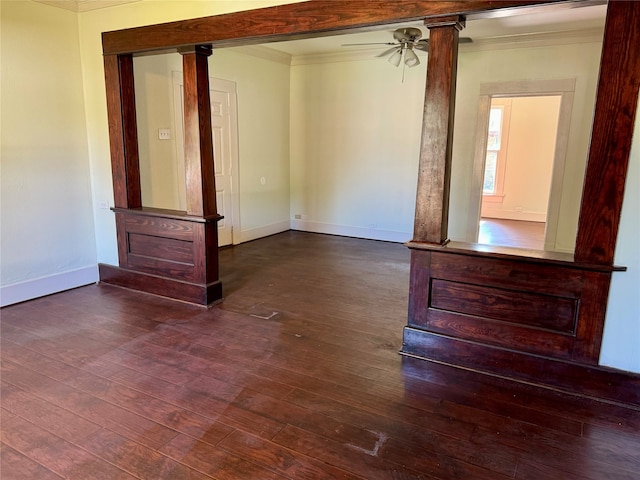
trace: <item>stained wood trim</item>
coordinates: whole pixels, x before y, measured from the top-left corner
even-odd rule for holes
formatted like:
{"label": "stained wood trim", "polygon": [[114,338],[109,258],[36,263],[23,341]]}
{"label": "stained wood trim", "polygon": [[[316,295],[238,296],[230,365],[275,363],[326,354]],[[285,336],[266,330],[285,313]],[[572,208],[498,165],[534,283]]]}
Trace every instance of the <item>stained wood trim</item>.
{"label": "stained wood trim", "polygon": [[515,351],[501,347],[484,345],[479,343],[450,337],[405,326],[402,354],[492,375],[569,393],[580,395],[620,405],[632,406],[640,410],[640,376],[634,374],[599,366],[588,366],[566,361],[546,358],[542,356]]}
{"label": "stained wood trim", "polygon": [[201,216],[193,216],[184,211],[166,209],[162,209],[150,207],[142,207],[134,209],[119,208],[115,207],[110,209],[117,213],[121,213],[127,215],[135,215],[153,217],[157,217],[180,220],[199,223],[216,222],[225,217],[217,214],[203,217]]}
{"label": "stained wood trim", "polygon": [[447,15],[466,15],[475,14],[476,18],[493,16],[492,10],[500,9],[502,14],[511,9],[524,10],[531,6],[542,4],[557,4],[562,8],[578,1],[556,0],[506,0],[502,1],[484,0],[452,1],[414,0],[350,0],[346,1],[324,0],[311,1],[186,20],[102,33],[103,53],[108,54],[118,54],[173,49],[184,46],[199,44],[211,44],[216,47],[266,43],[277,40],[303,38],[341,33],[352,33],[357,29],[371,29],[379,26],[403,22],[420,21],[426,18]]}
{"label": "stained wood trim", "polygon": [[449,242],[445,245],[440,245],[411,241],[405,244],[409,249],[418,250],[438,251],[457,254],[498,259],[512,259],[524,262],[545,264],[552,265],[561,265],[569,268],[605,272],[623,272],[627,270],[627,266],[605,265],[577,262],[575,261],[573,255],[565,253],[525,249],[464,242]]}
{"label": "stained wood trim", "polygon": [[454,338],[467,339],[486,345],[490,345],[519,351],[525,353],[538,354],[567,360],[571,359],[574,339],[568,335],[564,335],[539,329],[538,330],[515,324],[508,324],[491,319],[478,317],[468,317],[461,313],[432,309],[429,313],[429,320],[426,330],[433,333],[448,335]]}
{"label": "stained wood trim", "polygon": [[132,55],[106,55],[104,59],[108,119],[115,206],[121,208],[136,208],[142,206],[139,163],[133,68]]}
{"label": "stained wood trim", "polygon": [[205,285],[200,285],[192,283],[131,270],[104,264],[98,264],[99,270],[100,282],[126,288],[183,301],[202,306],[207,306],[216,303],[222,299],[222,284],[217,280]]}
{"label": "stained wood trim", "polygon": [[188,215],[207,216],[217,214],[216,199],[214,159],[212,134],[210,96],[208,65],[208,58],[212,53],[211,47],[199,45],[178,50],[183,58],[184,118],[184,151],[186,182],[186,206]]}
{"label": "stained wood trim", "polygon": [[459,31],[464,27],[464,19],[460,17],[447,18],[435,23],[424,22],[429,29],[429,49],[419,165],[413,241],[441,244],[445,243],[448,235],[449,193],[451,173],[454,118],[457,72]]}
{"label": "stained wood trim", "polygon": [[117,239],[118,253],[118,261],[120,267],[126,267],[129,247],[128,246],[128,235],[126,229],[126,216],[120,213],[116,212],[115,216],[116,224]]}
{"label": "stained wood trim", "polygon": [[640,1],[610,1],[608,6],[592,134],[580,212],[575,254],[575,259],[579,262],[609,265],[613,262],[624,193],[625,178],[629,159],[640,85]]}

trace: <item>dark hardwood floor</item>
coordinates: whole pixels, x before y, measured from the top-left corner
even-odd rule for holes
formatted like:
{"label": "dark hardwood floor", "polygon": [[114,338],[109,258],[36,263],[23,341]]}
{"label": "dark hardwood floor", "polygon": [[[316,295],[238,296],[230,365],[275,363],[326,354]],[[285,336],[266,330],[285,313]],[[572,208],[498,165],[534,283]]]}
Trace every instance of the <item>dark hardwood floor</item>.
{"label": "dark hardwood floor", "polygon": [[89,286],[2,309],[1,434],[1,479],[54,479],[368,479],[640,479],[640,411],[616,406],[398,355],[407,313],[409,252],[403,245],[296,232],[288,232],[221,251],[221,276],[226,298],[220,306],[206,309],[104,285]]}

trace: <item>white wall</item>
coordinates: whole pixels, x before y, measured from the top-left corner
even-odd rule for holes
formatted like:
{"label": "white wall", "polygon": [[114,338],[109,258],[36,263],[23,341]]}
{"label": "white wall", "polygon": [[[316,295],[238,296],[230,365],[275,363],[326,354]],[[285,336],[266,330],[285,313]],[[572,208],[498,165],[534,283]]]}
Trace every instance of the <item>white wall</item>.
{"label": "white wall", "polygon": [[546,218],[549,198],[561,96],[539,96],[537,97],[516,97],[511,99],[509,134],[506,155],[506,168],[504,182],[504,196],[501,202],[482,201],[482,217],[544,222]]}
{"label": "white wall", "polygon": [[402,71],[382,59],[372,57],[368,60],[293,66],[291,76],[291,202],[292,225],[294,229],[406,242],[412,234],[425,81],[426,56],[421,54],[422,64],[405,72],[405,81],[401,83]]}
{"label": "white wall", "polygon": [[[181,56],[176,53],[170,54],[137,57],[133,58],[137,125],[142,206],[179,210],[179,197],[176,144],[177,138],[173,97],[172,70],[182,71]],[[169,129],[172,137],[168,140],[160,140],[157,133],[160,128]]]}
{"label": "white wall", "polygon": [[635,128],[628,172],[626,180],[624,200],[615,255],[615,264],[628,267],[627,272],[614,272],[610,291],[600,363],[611,367],[640,373],[640,176],[640,107],[636,114]]}
{"label": "white wall", "polygon": [[71,12],[29,1],[2,1],[1,6],[1,121],[2,125],[1,144],[1,300],[4,305],[97,281],[95,241],[90,189],[90,183],[79,46],[77,16]]}
{"label": "white wall", "polygon": [[[289,64],[241,53],[248,50],[241,48],[217,49],[209,60],[209,76],[235,82],[237,87],[238,108],[239,164],[240,242],[289,229],[289,124]],[[182,72],[182,56],[176,53],[134,58],[143,205],[161,208],[179,209],[176,164],[176,132],[172,80],[172,72]],[[158,140],[158,128],[169,128],[173,134],[171,140]],[[265,184],[260,183],[264,176]]]}

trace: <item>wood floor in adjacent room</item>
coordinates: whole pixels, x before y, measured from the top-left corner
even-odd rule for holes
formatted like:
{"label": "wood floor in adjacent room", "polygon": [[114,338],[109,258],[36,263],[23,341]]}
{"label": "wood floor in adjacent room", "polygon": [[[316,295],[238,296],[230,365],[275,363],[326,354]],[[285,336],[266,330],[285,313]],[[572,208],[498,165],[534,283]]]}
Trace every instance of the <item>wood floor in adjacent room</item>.
{"label": "wood floor in adjacent room", "polygon": [[221,270],[226,298],[223,304],[209,310],[109,286],[89,286],[2,309],[1,434],[1,475],[2,480],[95,479],[421,479],[640,479],[640,412],[400,356],[402,327],[406,324],[409,252],[403,245],[295,232],[288,232],[221,251]]}
{"label": "wood floor in adjacent room", "polygon": [[478,243],[491,245],[513,247],[537,250],[544,250],[545,242],[545,232],[546,224],[542,222],[521,221],[515,220],[487,218],[481,218],[479,224]]}

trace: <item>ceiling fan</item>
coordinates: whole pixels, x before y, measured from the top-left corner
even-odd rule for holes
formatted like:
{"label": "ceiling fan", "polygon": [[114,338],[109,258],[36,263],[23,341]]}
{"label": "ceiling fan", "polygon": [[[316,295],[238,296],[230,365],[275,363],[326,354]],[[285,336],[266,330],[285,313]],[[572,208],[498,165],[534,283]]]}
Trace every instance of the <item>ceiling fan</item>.
{"label": "ceiling fan", "polygon": [[[422,39],[422,32],[419,28],[411,27],[397,28],[393,33],[394,42],[355,43],[351,44],[344,44],[341,46],[372,45],[391,45],[393,46],[376,56],[379,57],[389,57],[388,62],[395,66],[399,66],[404,57],[403,67],[414,67],[420,64],[420,60],[414,50],[418,50],[427,52],[429,47],[429,39]],[[472,39],[468,37],[461,37],[458,43],[471,43]]]}

